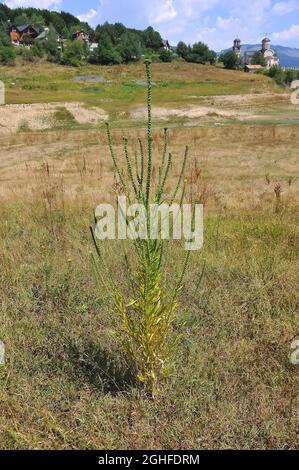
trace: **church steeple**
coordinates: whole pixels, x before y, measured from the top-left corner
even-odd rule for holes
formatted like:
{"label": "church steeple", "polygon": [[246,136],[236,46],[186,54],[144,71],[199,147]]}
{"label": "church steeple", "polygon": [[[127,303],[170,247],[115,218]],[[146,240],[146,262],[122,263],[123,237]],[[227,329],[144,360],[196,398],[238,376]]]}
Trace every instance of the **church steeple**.
{"label": "church steeple", "polygon": [[241,53],[241,40],[238,38],[237,37],[234,41],[233,50],[239,57]]}
{"label": "church steeple", "polygon": [[262,50],[265,51],[270,49],[271,45],[271,40],[267,37],[265,37],[262,41]]}

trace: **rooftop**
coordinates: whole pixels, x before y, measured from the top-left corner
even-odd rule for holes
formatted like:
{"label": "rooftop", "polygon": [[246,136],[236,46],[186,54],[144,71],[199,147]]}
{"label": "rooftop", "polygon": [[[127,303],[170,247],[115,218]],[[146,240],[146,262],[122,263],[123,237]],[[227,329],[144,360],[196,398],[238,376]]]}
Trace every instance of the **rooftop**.
{"label": "rooftop", "polygon": [[251,70],[257,70],[263,68],[263,66],[262,65],[258,65],[246,64],[246,67]]}

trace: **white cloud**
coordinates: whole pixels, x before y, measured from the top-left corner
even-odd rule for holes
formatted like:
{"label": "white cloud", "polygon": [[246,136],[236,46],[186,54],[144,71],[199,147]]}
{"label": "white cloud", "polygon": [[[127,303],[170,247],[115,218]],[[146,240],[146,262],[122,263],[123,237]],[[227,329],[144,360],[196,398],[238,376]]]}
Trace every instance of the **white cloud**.
{"label": "white cloud", "polygon": [[181,1],[182,5],[182,10],[183,12],[187,17],[198,16],[204,12],[213,9],[219,2],[219,0],[183,0]]}
{"label": "white cloud", "polygon": [[216,24],[219,29],[226,31],[228,30],[233,31],[239,28],[239,23],[240,23],[238,18],[228,17],[230,18],[224,18],[218,15]]}
{"label": "white cloud", "polygon": [[279,32],[273,33],[272,38],[275,40],[290,40],[299,37],[299,25],[295,24],[290,27],[290,28]]}
{"label": "white cloud", "polygon": [[98,13],[99,12],[94,9],[90,9],[89,11],[83,14],[79,15],[78,16],[79,20],[83,22],[87,22],[91,20],[96,17],[97,17]]}
{"label": "white cloud", "polygon": [[230,12],[230,16],[242,18],[243,23],[247,24],[251,23],[250,27],[253,28],[265,21],[267,14],[271,9],[271,0],[253,0],[249,1],[235,0],[230,0],[228,8]]}
{"label": "white cloud", "polygon": [[201,40],[216,50],[221,50],[227,47],[231,47],[234,37],[240,36],[243,43],[250,43],[255,42],[255,38],[260,38],[269,28],[269,20],[273,1],[269,0],[226,0],[225,2],[218,0],[177,0],[176,5],[178,12],[177,18],[173,23],[180,23],[184,25],[184,34],[183,39],[188,42],[194,42],[197,40]]}
{"label": "white cloud", "polygon": [[291,13],[297,10],[299,10],[299,5],[297,1],[293,0],[288,0],[290,1],[283,2],[279,2],[275,4],[272,10],[272,13],[275,15],[280,16]]}
{"label": "white cloud", "polygon": [[206,38],[210,35],[214,35],[217,31],[218,30],[214,27],[211,28],[207,27],[202,29],[201,28],[200,32],[197,37],[197,40],[205,42]]}
{"label": "white cloud", "polygon": [[177,16],[177,12],[173,4],[173,0],[164,0],[163,2],[159,1],[160,2],[154,2],[153,7],[150,14],[150,19],[155,23],[160,23],[167,22],[172,20]]}
{"label": "white cloud", "polygon": [[46,9],[60,6],[62,2],[62,0],[6,0],[4,3],[10,8],[31,7],[33,7],[41,9]]}

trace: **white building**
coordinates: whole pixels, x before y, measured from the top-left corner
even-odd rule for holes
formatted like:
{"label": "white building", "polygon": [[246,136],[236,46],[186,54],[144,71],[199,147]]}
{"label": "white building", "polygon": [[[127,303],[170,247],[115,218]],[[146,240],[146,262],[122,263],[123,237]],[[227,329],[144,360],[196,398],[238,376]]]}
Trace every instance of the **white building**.
{"label": "white building", "polygon": [[266,63],[267,68],[269,68],[275,65],[279,65],[279,60],[277,54],[275,50],[271,48],[271,40],[268,38],[264,38],[262,42],[262,49],[261,51],[264,56]]}
{"label": "white building", "polygon": [[[271,48],[271,40],[267,37],[262,40],[262,49],[257,51],[249,51],[245,52],[244,57],[244,61],[245,65],[252,65],[252,58],[256,52],[261,52],[265,59],[266,63],[266,67],[269,68],[276,65],[279,65],[279,59],[277,53],[275,49]],[[240,57],[241,51],[241,43],[240,39],[234,39],[233,51]]]}

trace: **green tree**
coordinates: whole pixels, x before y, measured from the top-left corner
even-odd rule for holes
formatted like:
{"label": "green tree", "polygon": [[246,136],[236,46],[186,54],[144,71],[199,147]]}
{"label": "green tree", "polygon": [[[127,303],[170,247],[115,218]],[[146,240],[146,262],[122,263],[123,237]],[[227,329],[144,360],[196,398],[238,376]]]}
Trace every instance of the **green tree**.
{"label": "green tree", "polygon": [[0,23],[6,23],[10,20],[11,10],[4,4],[0,3]]}
{"label": "green tree", "polygon": [[45,48],[43,43],[39,42],[35,42],[35,43],[31,49],[34,56],[37,57],[41,58],[44,57],[45,53],[46,53]]}
{"label": "green tree", "polygon": [[31,16],[30,21],[30,23],[34,26],[39,28],[41,32],[45,27],[45,21],[42,15],[40,15],[35,13]]}
{"label": "green tree", "polygon": [[61,11],[60,15],[64,22],[66,26],[66,30],[70,31],[71,26],[80,24],[80,20],[76,17],[69,13],[62,11]]}
{"label": "green tree", "polygon": [[11,45],[10,39],[8,35],[4,32],[0,32],[0,46],[10,47]]}
{"label": "green tree", "polygon": [[114,28],[114,32],[115,36],[117,39],[121,37],[127,32],[127,28],[121,23],[115,23]]}
{"label": "green tree", "polygon": [[160,60],[163,62],[168,62],[166,63],[172,62],[173,58],[173,55],[171,51],[166,50],[162,50],[159,56]]}
{"label": "green tree", "polygon": [[292,83],[292,82],[298,78],[298,71],[290,69],[289,69],[285,71],[285,82],[289,87]]}
{"label": "green tree", "polygon": [[28,15],[25,13],[23,13],[19,15],[15,16],[13,22],[16,26],[25,25],[23,24],[28,24],[30,21]]}
{"label": "green tree", "polygon": [[281,67],[277,65],[274,65],[268,70],[266,74],[270,77],[274,79],[275,82],[279,85],[283,85],[285,82],[285,74]]}
{"label": "green tree", "polygon": [[15,50],[12,47],[0,46],[0,63],[3,65],[14,65],[15,60],[16,56]]}
{"label": "green tree", "polygon": [[217,53],[215,51],[211,50],[210,49],[207,55],[207,62],[208,62],[212,65],[214,65],[216,63],[217,59]]}
{"label": "green tree", "polygon": [[221,56],[219,60],[221,61],[226,69],[237,69],[239,68],[241,64],[241,60],[240,58],[234,51],[230,50],[231,51],[228,51]]}
{"label": "green tree", "polygon": [[120,46],[119,44],[118,50],[121,56],[123,62],[127,63],[133,61],[139,60],[141,56],[141,44],[139,39],[137,35],[128,31],[122,36]]}
{"label": "green tree", "polygon": [[207,45],[201,42],[198,42],[193,45],[186,59],[190,62],[204,64],[208,62],[213,64],[216,60],[216,54],[215,52],[210,50]]}
{"label": "green tree", "polygon": [[162,47],[163,43],[162,39],[160,34],[153,29],[152,27],[148,27],[144,32],[143,35],[145,47],[155,50],[159,50]]}
{"label": "green tree", "polygon": [[266,61],[264,56],[262,52],[258,51],[256,51],[253,55],[251,60],[251,64],[254,65],[260,65],[264,67],[266,66]]}
{"label": "green tree", "polygon": [[[118,44],[119,37],[118,34],[119,29],[114,27],[116,26],[105,21],[105,23],[97,26],[95,32],[95,39],[99,44],[102,40],[103,37],[105,41],[106,39],[107,35],[114,46]],[[125,31],[122,34],[127,31],[125,27]]]}
{"label": "green tree", "polygon": [[122,63],[122,58],[118,50],[114,47],[112,42],[108,34],[103,34],[97,48],[94,52],[90,58],[90,61],[96,63],[104,65],[109,65],[118,64]]}
{"label": "green tree", "polygon": [[187,60],[188,56],[191,51],[191,50],[190,46],[187,46],[184,42],[180,41],[177,46],[177,51],[176,51],[179,56],[186,60]]}
{"label": "green tree", "polygon": [[62,58],[62,62],[64,65],[68,65],[76,67],[80,66],[84,64],[84,49],[83,45],[81,41],[68,41],[63,54]]}
{"label": "green tree", "polygon": [[57,12],[51,12],[50,14],[51,20],[51,24],[52,24],[59,35],[63,35],[62,34],[66,27],[65,21],[63,19]]}
{"label": "green tree", "polygon": [[47,56],[48,60],[53,61],[58,61],[60,57],[62,52],[59,48],[59,44],[58,39],[59,37],[53,25],[52,24],[49,26],[49,30],[45,41],[44,42],[44,47],[47,54]]}

